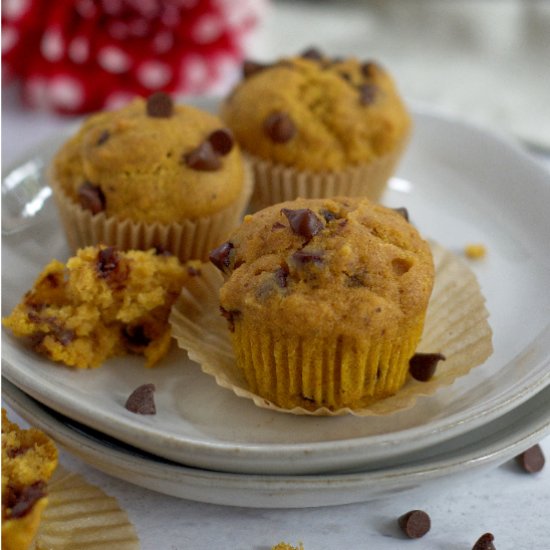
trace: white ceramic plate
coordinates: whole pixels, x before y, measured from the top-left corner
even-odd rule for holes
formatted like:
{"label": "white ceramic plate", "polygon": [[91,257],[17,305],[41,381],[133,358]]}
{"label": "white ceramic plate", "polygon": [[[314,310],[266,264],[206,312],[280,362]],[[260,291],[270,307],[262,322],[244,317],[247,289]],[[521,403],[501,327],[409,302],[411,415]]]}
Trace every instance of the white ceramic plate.
{"label": "white ceramic plate", "polygon": [[371,500],[437,481],[439,488],[444,482],[455,483],[457,478],[503,463],[539,441],[550,432],[550,410],[546,405],[550,399],[550,387],[509,413],[460,437],[439,445],[435,456],[433,449],[411,454],[408,465],[382,468],[374,471],[301,476],[233,474],[186,467],[160,459],[123,444],[79,424],[45,407],[6,381],[4,385],[5,400],[16,412],[30,423],[46,432],[61,445],[86,462],[106,473],[152,490],[183,498],[222,505],[273,508],[277,507],[296,508],[348,504]]}
{"label": "white ceramic plate", "polygon": [[[415,135],[396,178],[392,180],[383,201],[390,206],[406,206],[419,230],[448,248],[460,251],[466,243],[481,242],[488,247],[488,258],[473,265],[487,299],[495,351],[487,363],[430,398],[421,399],[411,410],[381,418],[324,418],[296,417],[263,410],[219,387],[180,351],[175,349],[160,368],[145,370],[139,358],[116,358],[95,371],[76,372],[44,360],[7,334],[3,334],[3,374],[21,389],[48,406],[80,422],[149,452],[191,466],[234,472],[281,474],[302,474],[381,466],[389,460],[406,460],[406,454],[463,434],[508,412],[548,385],[550,378],[550,294],[547,289],[550,278],[550,183],[548,174],[516,145],[485,131],[433,112],[415,109]],[[2,310],[5,316],[30,286],[43,265],[52,258],[67,259],[68,251],[51,201],[47,201],[38,218],[29,217],[29,226],[4,236]],[[156,383],[157,416],[147,417],[132,415],[122,407],[128,395],[139,383]],[[47,162],[54,143],[45,148],[42,161]],[[30,200],[25,193],[18,192],[26,207]],[[6,196],[12,200],[17,185]]]}

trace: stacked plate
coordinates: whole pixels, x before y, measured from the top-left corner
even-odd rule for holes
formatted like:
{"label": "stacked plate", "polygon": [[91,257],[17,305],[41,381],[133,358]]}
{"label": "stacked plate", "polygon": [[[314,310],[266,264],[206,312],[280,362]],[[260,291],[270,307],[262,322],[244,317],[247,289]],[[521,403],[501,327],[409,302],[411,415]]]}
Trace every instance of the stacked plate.
{"label": "stacked plate", "polygon": [[[480,129],[419,107],[415,108],[415,139],[383,200],[390,207],[406,206],[420,232],[459,253],[467,243],[483,243],[488,249],[487,258],[472,265],[487,299],[495,351],[488,361],[432,397],[420,399],[412,409],[385,417],[300,417],[260,409],[220,387],[181,351],[175,348],[161,367],[147,371],[139,358],[125,357],[112,360],[97,370],[76,372],[45,360],[6,333],[3,339],[3,398],[16,412],[43,430],[76,455],[100,469],[131,482],[172,495],[213,503],[260,507],[297,507],[330,505],[364,501],[435,480],[448,479],[506,461],[550,433],[550,257],[550,226],[547,209],[550,202],[550,176],[516,145]],[[65,259],[70,255],[41,173],[58,141],[25,158],[3,178],[3,264],[2,315],[8,314],[51,258]],[[156,384],[156,416],[133,415],[123,407],[127,397],[138,385],[150,382]]]}

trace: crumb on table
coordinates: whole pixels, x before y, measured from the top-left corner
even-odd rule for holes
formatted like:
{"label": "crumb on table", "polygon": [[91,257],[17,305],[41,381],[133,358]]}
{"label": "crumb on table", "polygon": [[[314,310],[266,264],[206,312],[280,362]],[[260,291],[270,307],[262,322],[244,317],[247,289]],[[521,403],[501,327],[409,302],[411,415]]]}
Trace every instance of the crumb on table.
{"label": "crumb on table", "polygon": [[485,257],[487,253],[486,247],[482,244],[476,244],[469,244],[465,246],[464,251],[466,256],[471,259],[481,259]]}

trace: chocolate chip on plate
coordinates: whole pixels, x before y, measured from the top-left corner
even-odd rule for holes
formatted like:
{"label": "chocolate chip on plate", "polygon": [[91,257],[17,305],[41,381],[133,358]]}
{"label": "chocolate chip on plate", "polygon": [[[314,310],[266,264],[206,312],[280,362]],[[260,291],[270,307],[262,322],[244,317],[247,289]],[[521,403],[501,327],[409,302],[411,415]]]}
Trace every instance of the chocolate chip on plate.
{"label": "chocolate chip on plate", "polygon": [[86,180],[77,190],[78,199],[81,206],[85,209],[90,211],[94,215],[104,210],[106,202],[104,194],[101,188]]}
{"label": "chocolate chip on plate", "polygon": [[173,110],[173,102],[170,96],[163,92],[155,92],[147,99],[146,108],[147,116],[155,118],[168,118],[172,116]]}
{"label": "chocolate chip on plate", "polygon": [[429,515],[425,512],[421,510],[412,510],[398,518],[398,524],[405,535],[410,538],[419,538],[424,536],[431,528],[431,520]]}
{"label": "chocolate chip on plate", "polygon": [[375,99],[377,93],[377,89],[374,85],[370,84],[363,84],[358,87],[360,99],[360,103],[363,105],[368,105],[372,103]]}
{"label": "chocolate chip on plate", "polygon": [[295,209],[295,210],[284,208],[280,211],[286,216],[289,221],[292,231],[296,234],[310,240],[324,228],[324,225],[321,220],[317,217],[313,211],[307,208],[303,209]]}
{"label": "chocolate chip on plate", "polygon": [[209,257],[210,261],[219,269],[223,272],[227,272],[229,269],[231,258],[230,256],[234,246],[231,242],[227,241],[216,248],[210,252]]}
{"label": "chocolate chip on plate", "polygon": [[210,141],[206,141],[188,153],[184,154],[183,158],[188,167],[194,170],[203,171],[214,171],[220,169],[221,165],[220,159]]}
{"label": "chocolate chip on plate", "polygon": [[472,550],[497,550],[493,543],[494,537],[492,533],[485,533],[478,539],[472,548]]}
{"label": "chocolate chip on plate", "polygon": [[125,404],[126,409],[136,414],[151,415],[156,414],[156,408],[154,400],[155,385],[151,383],[147,383],[136,388],[129,396]]}
{"label": "chocolate chip on plate", "polygon": [[271,114],[264,120],[264,130],[268,137],[275,143],[285,143],[291,140],[296,135],[297,131],[295,124],[287,113],[277,111]]}
{"label": "chocolate chip on plate", "polygon": [[540,472],[543,468],[545,464],[545,458],[542,450],[540,446],[536,444],[525,451],[516,457],[517,462],[525,472],[530,473],[535,473]]}
{"label": "chocolate chip on plate", "polygon": [[438,362],[446,359],[444,355],[440,353],[415,353],[409,362],[409,371],[412,377],[419,381],[425,382],[431,379],[435,373]]}
{"label": "chocolate chip on plate", "polygon": [[215,153],[224,156],[228,154],[232,150],[234,143],[234,139],[231,130],[224,128],[213,131],[208,137],[207,140],[211,145]]}

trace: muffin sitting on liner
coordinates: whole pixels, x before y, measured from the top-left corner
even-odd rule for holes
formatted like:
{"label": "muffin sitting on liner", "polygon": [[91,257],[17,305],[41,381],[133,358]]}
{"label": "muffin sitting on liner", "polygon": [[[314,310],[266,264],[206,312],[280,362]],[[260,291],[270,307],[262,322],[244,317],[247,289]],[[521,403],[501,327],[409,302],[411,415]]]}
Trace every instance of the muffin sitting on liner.
{"label": "muffin sitting on liner", "polygon": [[251,391],[285,409],[300,407],[310,410],[322,407],[334,410],[344,407],[359,408],[396,393],[405,383],[411,358],[420,339],[434,278],[434,267],[430,248],[410,223],[398,212],[359,198],[337,198],[333,199],[301,199],[272,206],[247,217],[227,241],[211,253],[211,259],[228,277],[220,291],[221,312],[227,319],[238,366],[243,370]]}
{"label": "muffin sitting on liner", "polygon": [[283,58],[272,64],[245,62],[243,79],[222,104],[221,115],[250,159],[255,179],[255,188],[251,204],[253,210],[298,197],[314,198],[336,196],[366,196],[372,200],[379,198],[395,168],[410,134],[411,119],[391,77],[379,64],[372,61],[363,62],[354,58],[332,59],[315,50],[309,50],[300,56]]}
{"label": "muffin sitting on liner", "polygon": [[98,113],[86,120],[78,132],[64,144],[54,158],[50,173],[52,186],[70,244],[73,249],[99,243],[113,245],[121,249],[147,249],[160,246],[184,260],[206,258],[209,250],[237,225],[248,199],[249,191],[240,150],[231,133],[218,117],[190,106],[174,105],[169,96],[158,92],[147,100],[137,99],[118,111]]}

